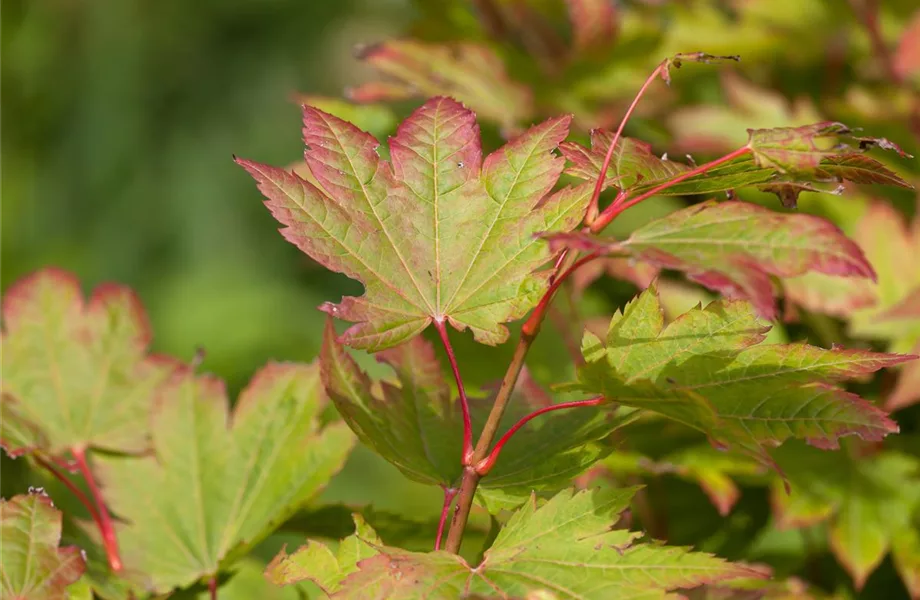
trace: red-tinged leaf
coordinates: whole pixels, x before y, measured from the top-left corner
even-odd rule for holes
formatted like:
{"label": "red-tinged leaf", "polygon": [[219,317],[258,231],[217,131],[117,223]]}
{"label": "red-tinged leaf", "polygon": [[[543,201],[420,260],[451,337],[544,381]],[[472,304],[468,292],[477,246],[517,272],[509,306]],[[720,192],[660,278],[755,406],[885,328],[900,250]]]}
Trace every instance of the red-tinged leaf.
{"label": "red-tinged leaf", "polygon": [[920,465],[916,458],[893,452],[882,452],[870,457],[855,457],[848,453],[830,455],[800,447],[790,448],[777,452],[777,459],[792,484],[790,494],[777,481],[771,494],[774,511],[783,527],[799,527],[830,519],[829,540],[832,552],[851,575],[857,589],[861,589],[868,577],[880,563],[891,546],[893,539],[912,526],[913,516],[920,507]]}
{"label": "red-tinged leaf", "polygon": [[771,466],[765,447],[775,446],[790,438],[800,438],[821,449],[837,448],[841,436],[857,435],[868,441],[877,441],[898,430],[897,425],[873,405],[837,387],[836,383],[913,359],[909,356],[836,349],[828,350],[801,344],[761,344],[769,327],[743,302],[717,302],[689,311],[664,328],[659,300],[653,286],[615,315],[604,342],[587,332],[581,349],[587,363],[580,368],[574,388],[589,394],[601,394],[616,403],[660,413],[706,433],[717,443],[736,447]]}
{"label": "red-tinged leaf", "polygon": [[820,312],[843,318],[848,317],[856,311],[874,306],[878,302],[872,281],[865,279],[827,275],[819,272],[812,271],[799,276],[783,279],[782,286],[785,297],[800,306],[813,312]]}
{"label": "red-tinged leaf", "polygon": [[18,495],[9,500],[0,500],[0,591],[3,598],[29,600],[65,600],[70,597],[66,587],[80,579],[86,568],[85,560],[79,548],[74,546],[59,548],[62,525],[62,513],[54,507],[49,497],[40,491],[24,495]]}
{"label": "red-tinged leaf", "polygon": [[596,48],[611,44],[614,40],[618,23],[616,6],[613,0],[566,0],[569,16],[569,20],[572,26],[575,49],[580,53]]}
{"label": "red-tinged leaf", "polygon": [[[453,399],[432,346],[421,337],[377,354],[378,359],[393,369],[397,380],[374,381],[362,372],[343,346],[337,343],[331,321],[327,323],[321,359],[323,380],[328,393],[345,421],[363,443],[394,465],[408,478],[425,484],[452,487],[458,484],[463,472],[461,457],[463,428],[459,407]],[[629,416],[612,418],[607,409],[584,407],[577,410],[551,412],[518,432],[505,446],[500,459],[480,485],[477,493],[481,502],[493,510],[518,507],[535,488],[557,490],[611,451],[614,446],[604,441],[613,431],[630,421]],[[502,432],[537,407],[532,403],[534,383],[524,376],[519,382],[501,427]],[[491,410],[494,398],[472,398],[470,404],[473,428],[481,431]],[[550,401],[541,388],[537,393],[537,401]]]}
{"label": "red-tinged leaf", "polygon": [[898,47],[892,58],[892,67],[899,77],[910,80],[920,76],[920,8],[914,13],[902,33]]}
{"label": "red-tinged leaf", "polygon": [[908,527],[895,534],[892,546],[892,554],[896,568],[912,599],[920,599],[920,529],[915,522],[913,527]]}
{"label": "red-tinged leaf", "polygon": [[[900,370],[897,383],[895,387],[889,395],[885,404],[885,408],[890,411],[900,410],[920,402],[920,360],[916,360],[907,364]],[[920,342],[913,350],[914,354],[920,355]]]}
{"label": "red-tinged leaf", "polygon": [[799,127],[783,127],[768,129],[750,129],[748,145],[758,166],[773,169],[782,174],[799,174],[820,180],[830,178],[837,180],[845,179],[860,183],[876,183],[883,182],[908,188],[912,187],[878,162],[859,153],[875,146],[896,151],[903,156],[909,156],[887,139],[854,136],[847,126],[838,122],[823,122]]}
{"label": "red-tinged leaf", "polygon": [[533,111],[531,93],[527,88],[511,80],[506,73],[504,62],[486,45],[470,43],[460,43],[452,45],[427,43],[411,40],[393,40],[363,49],[360,56],[366,63],[386,77],[389,81],[369,83],[349,91],[350,98],[359,101],[400,100],[415,97],[451,96],[468,105],[482,117],[495,121],[511,129],[532,116]]}
{"label": "red-tinged leaf", "polygon": [[73,275],[56,269],[45,269],[23,279],[10,288],[3,299],[3,376],[2,410],[4,422],[0,443],[12,456],[37,449],[56,456],[74,447],[102,449],[110,452],[139,453],[147,449],[149,442],[149,411],[157,387],[177,366],[172,360],[146,354],[151,336],[145,313],[134,293],[126,287],[110,284],[98,286],[88,302],[84,301],[79,283]]}
{"label": "red-tinged leaf", "polygon": [[[369,600],[395,598],[405,599],[450,600],[461,597],[523,598],[535,593],[552,593],[554,598],[573,600],[585,598],[632,598],[663,599],[669,597],[668,591],[738,578],[763,578],[767,574],[763,570],[726,562],[711,555],[640,539],[642,534],[622,529],[612,529],[636,488],[574,493],[565,489],[540,507],[534,497],[514,514],[498,534],[478,565],[473,566],[457,555],[444,552],[423,553],[382,546],[376,548],[378,555],[359,561],[356,570],[337,586],[336,598]],[[301,577],[317,580],[334,571],[333,560],[323,560],[329,566],[321,571],[314,565],[305,566]]]}
{"label": "red-tinged leaf", "polygon": [[776,314],[771,277],[794,277],[810,271],[843,276],[873,278],[874,273],[857,245],[844,236],[838,228],[828,221],[811,215],[779,213],[749,203],[708,201],[679,211],[639,228],[623,242],[580,234],[561,234],[550,238],[554,244],[570,246],[585,251],[623,253],[656,266],[685,272],[689,278],[725,295],[749,299],[763,316],[773,319]]}
{"label": "red-tinged leaf", "polygon": [[196,376],[190,369],[176,374],[162,386],[151,416],[153,453],[140,459],[98,455],[95,462],[107,503],[120,518],[117,529],[127,580],[160,595],[216,574],[242,556],[295,513],[341,469],[355,441],[349,429],[337,421],[320,428],[319,420],[326,403],[317,366],[272,362],[257,372],[239,397],[231,414],[223,381],[209,375]]}
{"label": "red-tinged leaf", "polygon": [[308,106],[305,110],[306,162],[319,187],[280,169],[244,160],[237,161],[256,179],[274,216],[283,224],[285,237],[323,265],[363,282],[367,293],[360,298],[347,297],[338,305],[325,305],[324,310],[339,318],[356,323],[342,335],[347,344],[376,351],[402,343],[425,329],[434,320],[449,322],[460,331],[469,327],[479,342],[501,344],[509,334],[503,323],[523,316],[546,291],[548,271],[534,272],[552,257],[547,243],[533,236],[540,231],[569,231],[581,222],[592,190],[588,183],[549,194],[562,170],[564,161],[551,153],[567,134],[570,117],[548,119],[482,160],[478,128],[473,113],[449,98],[434,98],[413,113],[390,141],[391,164],[378,158],[375,139],[347,123]]}

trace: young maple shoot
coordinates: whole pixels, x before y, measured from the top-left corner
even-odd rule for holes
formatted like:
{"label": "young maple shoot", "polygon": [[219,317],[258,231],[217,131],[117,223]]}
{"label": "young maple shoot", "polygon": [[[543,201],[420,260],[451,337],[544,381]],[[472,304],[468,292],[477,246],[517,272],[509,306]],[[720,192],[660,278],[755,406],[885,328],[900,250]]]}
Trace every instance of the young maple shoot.
{"label": "young maple shoot", "polygon": [[[570,120],[555,118],[531,128],[483,160],[474,114],[452,99],[438,96],[426,102],[402,123],[389,143],[390,162],[379,159],[376,139],[351,124],[305,105],[306,170],[302,176],[240,158],[238,162],[255,178],[285,237],[320,263],[365,283],[366,295],[322,307],[331,316],[355,323],[339,337],[328,323],[322,363],[325,385],[341,414],[362,441],[415,480],[442,487],[446,496],[434,548],[438,548],[451,501],[458,498],[444,548],[457,554],[474,498],[491,510],[525,504],[527,489],[559,489],[535,475],[558,458],[546,447],[522,457],[514,480],[502,479],[503,448],[540,416],[551,424],[581,413],[628,415],[625,406],[658,413],[705,432],[715,444],[743,451],[765,464],[776,466],[764,448],[796,437],[822,448],[835,448],[840,436],[854,434],[873,442],[898,429],[880,410],[835,386],[836,382],[908,360],[909,356],[762,344],[769,325],[757,316],[776,316],[771,276],[792,277],[810,273],[870,278],[876,275],[858,247],[829,222],[809,215],[783,214],[740,202],[706,202],[650,223],[622,242],[598,234],[624,210],[654,195],[726,192],[748,186],[776,192],[788,207],[801,191],[832,182],[908,184],[864,152],[873,145],[900,151],[887,140],[858,137],[840,123],[751,131],[748,144],[697,168],[653,156],[648,145],[622,136],[626,121],[650,83],[687,59],[705,63],[721,58],[698,53],[666,60],[653,72],[613,135],[597,129],[590,149],[565,141]],[[726,295],[752,301],[719,303],[687,313],[665,329],[654,286],[614,317],[605,343],[588,334],[582,347],[586,362],[571,389],[594,394],[590,399],[535,407],[509,421],[509,408],[527,354],[557,289],[579,266],[611,253],[686,272],[690,278]],[[483,404],[467,396],[446,326],[471,330],[477,342],[496,345],[509,337],[504,325],[532,309],[496,397]],[[381,382],[377,392],[343,349],[340,343],[377,352],[397,372],[399,386]],[[459,420],[430,348],[415,337],[433,323],[445,349],[460,397]],[[574,452],[620,425],[558,432]],[[387,564],[409,565],[413,574],[448,568],[393,554]],[[587,182],[552,191],[568,160],[568,173]],[[616,199],[602,211],[598,205],[601,190],[615,187]],[[391,581],[348,579],[392,592]],[[581,456],[573,474],[592,463]],[[474,447],[472,430],[482,428]],[[505,488],[496,503],[494,487]],[[492,445],[501,428],[507,432]]]}

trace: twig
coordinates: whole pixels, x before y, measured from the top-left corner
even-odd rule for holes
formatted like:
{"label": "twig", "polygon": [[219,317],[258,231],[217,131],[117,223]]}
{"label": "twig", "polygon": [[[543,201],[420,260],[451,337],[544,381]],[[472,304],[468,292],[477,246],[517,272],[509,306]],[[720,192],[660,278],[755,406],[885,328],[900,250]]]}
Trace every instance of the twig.
{"label": "twig", "polygon": [[434,549],[435,551],[440,550],[443,533],[447,519],[453,500],[459,492],[459,490],[455,488],[443,487],[444,497],[444,501],[438,524]]}
{"label": "twig", "polygon": [[601,167],[600,174],[597,180],[588,208],[585,220],[586,224],[591,225],[598,216],[598,208],[599,198],[604,186],[608,169],[618,142],[627,123],[642,97],[650,85],[661,74],[662,68],[666,69],[668,62],[663,60],[653,71],[646,80],[638,92],[622,118],[618,128],[613,137]]}
{"label": "twig", "polygon": [[505,445],[518,430],[531,420],[543,414],[558,410],[580,407],[595,406],[601,404],[604,400],[604,396],[599,396],[592,399],[560,403],[539,409],[523,417],[508,430],[496,444],[488,456],[475,464],[475,469],[480,476],[485,476],[492,468]]}
{"label": "twig", "polygon": [[613,219],[627,209],[644,200],[688,179],[706,172],[714,168],[751,152],[750,148],[746,145],[728,154],[690,170],[686,171],[680,175],[661,184],[635,197],[623,202],[611,204],[592,224],[590,228],[592,233],[597,233],[604,229]]}
{"label": "twig", "polygon": [[454,352],[448,336],[447,328],[443,320],[435,320],[434,325],[438,332],[448,357],[449,362],[454,375],[457,386],[460,399],[464,429],[463,434],[463,441],[462,464],[465,466],[471,464],[473,454],[472,433],[472,427],[468,401]]}
{"label": "twig", "polygon": [[555,293],[566,279],[578,268],[599,257],[600,253],[592,253],[576,261],[558,277],[553,278],[552,282],[547,291],[541,299],[528,319],[521,328],[523,332],[535,336],[539,327],[543,320],[547,309]]}
{"label": "twig", "polygon": [[120,558],[117,539],[111,519],[93,475],[86,460],[85,449],[81,446],[74,446],[71,451],[82,475],[86,481],[98,511],[99,518],[98,523],[102,535],[103,543],[111,569],[116,573],[122,571],[122,562]]}

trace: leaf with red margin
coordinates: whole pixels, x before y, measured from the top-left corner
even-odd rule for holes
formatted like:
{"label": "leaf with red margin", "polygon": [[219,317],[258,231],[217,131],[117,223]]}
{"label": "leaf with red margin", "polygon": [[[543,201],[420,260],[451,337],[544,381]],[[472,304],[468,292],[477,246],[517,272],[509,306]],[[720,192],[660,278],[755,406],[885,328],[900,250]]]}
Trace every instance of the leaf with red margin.
{"label": "leaf with red margin", "polygon": [[473,43],[439,44],[408,40],[392,40],[364,48],[359,57],[385,77],[385,81],[367,83],[348,91],[350,99],[361,102],[393,101],[419,97],[450,96],[468,105],[481,116],[513,129],[519,123],[531,117],[533,112],[532,94],[528,88],[510,79],[501,58],[487,46]]}
{"label": "leaf with red margin", "polygon": [[0,591],[3,598],[38,600],[65,600],[70,597],[66,587],[79,580],[87,566],[79,548],[73,546],[60,548],[62,521],[62,513],[54,507],[49,497],[42,492],[35,492],[27,495],[18,495],[9,500],[0,499],[0,538],[3,542],[0,546]]}
{"label": "leaf with red margin", "polygon": [[776,458],[791,483],[791,494],[778,481],[773,485],[771,496],[773,508],[780,527],[800,527],[830,519],[829,539],[832,552],[851,575],[857,589],[861,589],[868,577],[881,562],[896,536],[912,526],[913,516],[920,507],[920,464],[915,457],[888,451],[867,457],[854,457],[850,452],[831,455],[800,447],[788,447],[778,452]]}
{"label": "leaf with red margin", "polygon": [[840,437],[854,434],[868,441],[879,441],[899,428],[880,410],[854,394],[841,390],[836,384],[916,357],[851,350],[824,349],[802,344],[761,344],[769,327],[745,302],[717,302],[689,311],[665,327],[656,290],[651,287],[613,316],[605,342],[587,332],[581,345],[586,364],[579,368],[577,382],[568,387],[592,394],[602,394],[612,402],[656,412],[706,433],[715,443],[740,449],[763,463],[774,466],[765,449],[797,437],[820,449],[837,449]]}
{"label": "leaf with red margin", "polygon": [[696,587],[703,584],[743,577],[764,578],[764,571],[738,564],[732,564],[714,556],[641,538],[641,533],[613,528],[637,488],[601,491],[562,491],[540,507],[534,497],[515,513],[501,530],[479,564],[474,567],[457,555],[446,552],[418,553],[390,547],[379,547],[377,555],[359,562],[357,571],[345,578],[336,594],[337,598],[371,600],[387,598],[446,600],[469,596],[529,597],[532,592],[549,591],[558,599],[603,598],[667,598],[669,589]]}
{"label": "leaf with red margin", "polygon": [[[393,369],[396,379],[373,381],[358,366],[343,346],[336,341],[331,318],[326,325],[321,359],[323,379],[327,392],[345,421],[363,443],[399,469],[408,478],[425,484],[452,487],[458,484],[463,472],[461,457],[463,427],[458,406],[443,375],[432,345],[420,336],[401,346],[378,353],[377,359]],[[517,433],[504,447],[501,458],[479,485],[476,498],[493,512],[518,506],[527,499],[533,490],[557,490],[612,451],[613,446],[605,441],[611,433],[631,420],[629,416],[612,416],[607,409],[584,407],[577,410],[555,411],[545,415]],[[526,376],[520,378],[500,427],[500,433],[548,400],[542,389],[533,394],[534,383]],[[470,407],[474,429],[479,430],[484,426],[494,402],[494,398],[471,398]]]}
{"label": "leaf with red margin", "polygon": [[121,453],[141,453],[149,447],[149,414],[156,389],[176,367],[175,361],[146,354],[151,336],[146,316],[138,299],[129,288],[113,284],[100,285],[86,304],[76,276],[57,269],[45,269],[20,280],[9,289],[3,300],[3,375],[2,410],[4,418],[2,445],[13,456],[38,449],[56,456],[73,447],[92,448]]}
{"label": "leaf with red margin", "polygon": [[682,271],[692,280],[729,297],[749,299],[764,317],[772,319],[776,316],[772,277],[794,277],[810,271],[843,276],[874,278],[874,273],[858,246],[829,221],[812,215],[780,213],[749,203],[708,201],[675,212],[639,228],[622,242],[578,233],[550,236],[553,246],[566,245],[583,251],[625,253],[634,258],[662,268]]}
{"label": "leaf with red margin", "polygon": [[212,375],[195,376],[190,369],[178,372],[160,389],[151,419],[153,453],[142,458],[97,455],[95,464],[107,505],[122,519],[116,527],[127,580],[160,594],[216,574],[243,556],[324,487],[332,476],[341,469],[356,440],[344,424],[336,421],[320,429],[320,417],[327,401],[322,389],[318,365],[270,363],[255,374],[230,413],[224,383]]}
{"label": "leaf with red margin", "polygon": [[319,187],[283,170],[240,159],[239,163],[256,179],[274,216],[284,225],[284,236],[321,264],[365,283],[366,295],[323,307],[333,316],[356,323],[341,336],[348,345],[376,351],[397,345],[420,333],[434,320],[449,322],[459,330],[470,328],[478,342],[495,345],[508,339],[504,323],[520,317],[533,307],[547,288],[548,270],[534,272],[552,257],[547,243],[533,236],[540,231],[569,231],[582,221],[591,192],[589,183],[551,193],[565,162],[551,153],[568,133],[570,117],[552,118],[533,128],[482,160],[479,133],[473,113],[449,98],[434,98],[413,113],[390,140],[391,163],[382,162],[375,151],[377,140],[352,125],[310,107],[304,108],[306,161]]}

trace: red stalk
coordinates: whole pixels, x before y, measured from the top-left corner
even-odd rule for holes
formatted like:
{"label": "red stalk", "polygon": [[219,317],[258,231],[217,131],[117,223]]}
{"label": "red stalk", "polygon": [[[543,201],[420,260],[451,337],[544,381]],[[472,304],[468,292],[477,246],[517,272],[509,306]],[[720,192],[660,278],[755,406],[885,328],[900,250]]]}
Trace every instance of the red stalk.
{"label": "red stalk", "polygon": [[527,335],[534,335],[542,322],[546,311],[555,293],[569,275],[577,269],[587,263],[599,257],[599,253],[592,253],[578,260],[559,276],[553,278],[550,286],[539,302],[530,316],[522,327],[522,331]]}
{"label": "red stalk", "polygon": [[101,532],[102,528],[101,520],[98,512],[93,504],[85,494],[65,475],[61,472],[50,462],[37,454],[33,456],[38,464],[50,472],[69,489],[86,508]]}
{"label": "red stalk", "polygon": [[459,492],[459,489],[444,487],[444,501],[437,529],[436,538],[434,549],[436,551],[440,550],[441,542],[445,526],[453,500]]}
{"label": "red stalk", "polygon": [[475,466],[475,470],[479,476],[484,476],[491,470],[498,458],[504,446],[516,432],[528,422],[536,417],[546,413],[558,410],[580,407],[591,406],[596,406],[600,404],[604,401],[604,397],[601,396],[587,400],[576,401],[561,403],[545,407],[537,410],[523,417],[514,425],[501,437],[487,457],[480,461]]}
{"label": "red stalk", "polygon": [[120,572],[123,566],[120,558],[117,539],[112,521],[104,502],[102,496],[87,462],[84,447],[74,446],[71,450],[78,467],[88,485],[91,494],[98,510],[98,523],[103,539],[103,543],[110,566],[115,573]]}
{"label": "red stalk", "polygon": [[218,596],[217,589],[218,591],[217,580],[216,575],[209,577],[208,584],[208,588],[209,592],[210,600],[217,600]]}
{"label": "red stalk", "polygon": [[644,83],[638,92],[622,118],[618,128],[614,135],[601,167],[600,174],[597,180],[587,212],[585,222],[590,225],[598,217],[598,208],[599,198],[606,180],[606,175],[615,149],[624,129],[626,124],[637,106],[641,98],[654,80],[660,75],[662,68],[667,68],[667,61],[664,61],[656,67]]}
{"label": "red stalk", "polygon": [[592,233],[597,233],[604,229],[616,216],[632,206],[658,193],[688,179],[706,172],[720,165],[747,154],[751,151],[747,145],[728,154],[690,170],[651,189],[625,202],[611,204],[590,227]]}
{"label": "red stalk", "polygon": [[444,321],[435,320],[434,323],[444,347],[457,385],[460,398],[464,429],[463,436],[463,445],[462,462],[463,466],[467,466],[471,463],[474,450],[472,440],[472,427],[468,400],[465,391],[462,379],[453,349],[449,339],[447,329]]}

